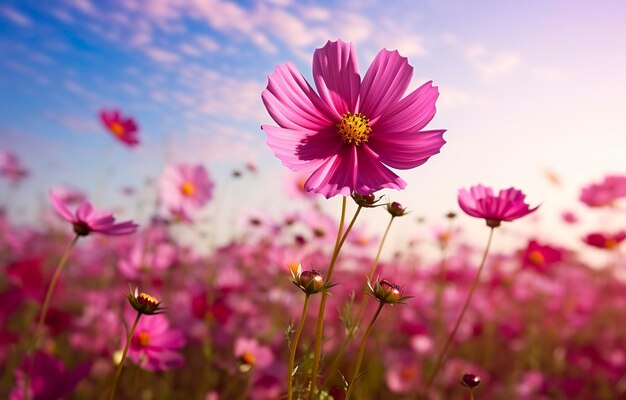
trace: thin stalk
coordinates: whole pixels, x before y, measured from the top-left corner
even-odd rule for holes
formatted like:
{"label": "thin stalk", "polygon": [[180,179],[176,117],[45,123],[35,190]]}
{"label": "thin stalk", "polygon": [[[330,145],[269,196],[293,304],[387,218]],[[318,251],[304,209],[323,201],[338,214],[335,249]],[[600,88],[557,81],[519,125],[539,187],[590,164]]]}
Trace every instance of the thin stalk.
{"label": "thin stalk", "polygon": [[121,360],[116,370],[110,394],[109,400],[114,400],[118,384],[126,357],[130,346],[131,341],[137,326],[142,313],[138,312],[131,329],[128,335],[125,346],[122,356]]}
{"label": "thin stalk", "polygon": [[[34,350],[38,348],[40,339],[43,333],[43,328],[45,320],[52,298],[55,288],[61,273],[68,260],[73,248],[78,240],[80,236],[76,235],[67,247],[55,269],[46,294],[32,341],[27,351],[33,356]],[[34,355],[30,360],[30,364],[28,372],[25,376],[24,383],[24,397],[26,400],[30,399],[29,389],[30,383],[30,379],[34,365]]]}
{"label": "thin stalk", "polygon": [[487,258],[493,235],[494,227],[491,227],[487,244],[482,257],[481,263],[470,289],[465,302],[452,331],[449,335],[443,348],[440,352],[436,361],[434,369],[426,384],[425,392],[428,393],[431,386],[441,367],[446,354],[457,332],[461,322],[468,308],[476,288],[479,282],[481,274]]}
{"label": "thin stalk", "polygon": [[365,332],[364,333],[359,352],[353,376],[348,386],[348,390],[346,394],[345,400],[349,400],[354,389],[355,383],[359,376],[360,369],[364,353],[367,339],[377,318],[381,311],[385,303],[384,302],[380,302],[376,311]]}
{"label": "thin stalk", "polygon": [[[327,375],[322,383],[322,387],[325,387],[338,367],[338,365],[348,345],[354,338],[356,331],[354,328],[359,326],[366,306],[370,296],[363,296],[357,314],[354,325],[348,333],[342,343],[332,363]],[[376,256],[373,262],[372,267],[367,277],[368,281],[372,281],[372,280],[377,268],[381,253],[392,224],[395,218],[396,217],[392,215],[381,240]]]}
{"label": "thin stalk", "polygon": [[[313,364],[311,374],[311,382],[309,396],[309,400],[313,400],[317,385],[317,378],[321,356],[321,352],[323,332],[325,307],[329,291],[323,291],[317,319]],[[336,243],[326,277],[325,281],[330,282],[336,261],[340,251],[360,212],[362,207],[358,207],[350,223],[343,234],[342,234],[346,208],[346,197],[343,197],[340,223]]]}
{"label": "thin stalk", "polygon": [[310,294],[306,293],[302,311],[302,312],[298,327],[297,327],[294,338],[291,345],[289,362],[288,375],[288,400],[292,400],[293,396],[293,384],[295,357],[298,345],[299,340],[305,321],[309,303]]}
{"label": "thin stalk", "polygon": [[472,388],[470,391],[470,400],[474,400],[474,391]]}

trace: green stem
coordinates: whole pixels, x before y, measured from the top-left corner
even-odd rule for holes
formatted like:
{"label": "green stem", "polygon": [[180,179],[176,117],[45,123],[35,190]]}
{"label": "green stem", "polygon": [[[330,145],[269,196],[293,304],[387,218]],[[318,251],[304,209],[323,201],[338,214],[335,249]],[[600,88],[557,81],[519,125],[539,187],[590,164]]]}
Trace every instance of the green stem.
{"label": "green stem", "polygon": [[474,400],[474,390],[472,389],[470,389],[470,400]]}
{"label": "green stem", "polygon": [[[346,336],[341,345],[322,384],[322,388],[326,386],[334,373],[337,369],[340,361],[348,345],[354,338],[356,331],[354,328],[360,326],[361,321],[364,311],[369,299],[369,296],[363,296],[359,308],[355,322]],[[392,224],[395,218],[393,215],[391,218],[382,237],[376,256],[373,262],[372,267],[367,277],[368,281],[372,281],[372,280],[377,268],[381,253]]]}
{"label": "green stem", "polygon": [[[32,356],[34,352],[38,347],[43,331],[45,320],[52,298],[55,288],[61,273],[68,260],[73,248],[78,240],[80,236],[76,235],[66,249],[55,269],[46,294],[32,341],[28,351]],[[34,356],[31,357],[29,371],[25,376],[24,387],[24,398],[28,400],[30,397],[29,391],[30,379],[34,365]]]}
{"label": "green stem", "polygon": [[[317,378],[321,356],[321,352],[323,332],[325,307],[329,291],[323,291],[317,319],[314,353],[314,358],[311,373],[311,382],[309,396],[309,400],[313,400],[316,390],[317,382]],[[326,282],[330,282],[336,261],[339,253],[361,210],[361,206],[358,207],[351,221],[346,230],[342,234],[346,208],[346,197],[343,197],[340,223],[337,238],[328,271],[326,275]]]}
{"label": "green stem", "polygon": [[130,345],[132,338],[137,326],[142,313],[138,312],[131,329],[128,335],[125,346],[120,363],[117,367],[115,374],[109,399],[112,400],[115,398],[116,391],[123,367]]}
{"label": "green stem", "polygon": [[288,375],[288,400],[292,400],[293,396],[293,383],[294,371],[295,357],[300,336],[305,322],[310,296],[310,294],[306,293],[301,316],[292,344],[291,345],[289,362]]}
{"label": "green stem", "polygon": [[348,386],[348,390],[346,394],[345,400],[349,400],[354,389],[355,383],[359,376],[360,369],[364,353],[367,339],[377,318],[381,311],[385,303],[384,302],[380,302],[376,311],[365,332],[364,333],[359,352],[353,376]]}
{"label": "green stem", "polygon": [[452,331],[449,335],[443,348],[440,352],[436,361],[434,369],[426,384],[425,392],[428,393],[431,386],[441,367],[446,354],[457,332],[461,322],[468,308],[476,288],[479,282],[481,273],[485,264],[493,236],[494,227],[491,227],[487,244],[483,254],[481,263],[470,289],[465,302]]}

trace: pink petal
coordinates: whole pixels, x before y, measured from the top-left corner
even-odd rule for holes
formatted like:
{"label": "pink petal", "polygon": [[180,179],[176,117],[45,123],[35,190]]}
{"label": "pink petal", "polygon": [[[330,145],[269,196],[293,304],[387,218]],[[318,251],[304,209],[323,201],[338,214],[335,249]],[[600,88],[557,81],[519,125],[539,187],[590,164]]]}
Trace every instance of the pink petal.
{"label": "pink petal", "polygon": [[422,131],[411,133],[388,133],[370,136],[369,140],[367,144],[379,157],[381,162],[393,168],[402,169],[411,169],[423,164],[433,155],[439,153],[442,146],[446,143],[443,137],[444,130],[434,130],[432,131]]}
{"label": "pink petal", "polygon": [[287,63],[276,67],[275,72],[269,75],[267,89],[262,92],[262,100],[270,115],[280,127],[291,129],[302,129],[314,131],[335,124],[333,114],[302,76],[292,63]]}
{"label": "pink petal", "polygon": [[389,51],[383,48],[378,54],[366,73],[361,86],[359,111],[365,115],[374,123],[385,111],[389,107],[394,105],[401,99],[409,85],[413,71],[406,58],[399,55],[398,51]]}
{"label": "pink petal", "polygon": [[358,97],[360,89],[360,76],[358,70],[357,60],[354,48],[352,44],[343,42],[339,40],[335,42],[328,41],[324,47],[315,50],[313,58],[313,76],[316,87],[322,99],[334,112],[334,116],[338,121],[345,112],[354,112],[356,109]]}
{"label": "pink petal", "polygon": [[72,222],[74,221],[74,217],[69,210],[63,201],[53,193],[51,191],[49,195],[51,200],[51,201],[54,208],[62,217],[68,221]]}
{"label": "pink petal", "polygon": [[338,153],[325,161],[318,167],[305,183],[305,190],[322,194],[327,198],[340,194],[345,196],[349,196],[354,188],[356,183],[357,165],[356,150],[355,146],[349,145],[344,145]]}
{"label": "pink petal", "polygon": [[435,104],[439,94],[438,88],[432,86],[432,81],[429,81],[418,88],[394,105],[385,110],[383,115],[377,122],[373,128],[375,134],[387,132],[416,132],[424,128],[431,120],[436,112],[436,108]]}
{"label": "pink petal", "polygon": [[354,189],[361,194],[368,194],[386,188],[401,190],[406,187],[406,182],[399,177],[385,166],[381,162],[377,154],[370,149],[367,145],[362,145],[357,149],[358,161],[358,169],[357,182]]}
{"label": "pink petal", "polygon": [[336,131],[316,132],[286,129],[265,125],[261,127],[267,133],[267,144],[273,151],[277,158],[279,158],[285,166],[296,172],[303,171],[310,171],[316,168],[325,160],[337,153],[343,145],[343,143]]}
{"label": "pink petal", "polygon": [[77,210],[76,215],[80,221],[87,222],[88,222],[90,215],[92,212],[93,208],[91,204],[87,202],[81,204]]}

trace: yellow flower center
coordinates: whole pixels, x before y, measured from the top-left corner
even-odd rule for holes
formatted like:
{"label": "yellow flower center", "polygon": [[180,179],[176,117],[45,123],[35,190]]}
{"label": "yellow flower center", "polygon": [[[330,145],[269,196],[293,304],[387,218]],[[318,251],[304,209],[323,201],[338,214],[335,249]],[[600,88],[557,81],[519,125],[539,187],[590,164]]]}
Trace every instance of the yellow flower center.
{"label": "yellow flower center", "polygon": [[109,125],[109,129],[117,136],[121,136],[124,134],[124,130],[123,126],[120,123],[114,122]]}
{"label": "yellow flower center", "polygon": [[182,194],[187,197],[193,196],[196,190],[195,186],[192,182],[186,181],[181,185],[180,189]]}
{"label": "yellow flower center", "polygon": [[528,255],[528,258],[533,264],[541,266],[545,263],[545,258],[541,252],[537,250],[533,250],[535,251],[531,251]]}
{"label": "yellow flower center", "polygon": [[369,123],[369,119],[364,115],[360,113],[354,114],[348,112],[343,115],[341,121],[337,124],[338,132],[345,143],[352,143],[357,146],[358,146],[367,141],[372,130]]}
{"label": "yellow flower center", "polygon": [[241,355],[241,359],[242,363],[249,365],[253,365],[256,364],[256,357],[252,354],[249,352],[245,352]]}
{"label": "yellow flower center", "polygon": [[144,347],[148,346],[148,345],[150,342],[150,337],[149,333],[144,331],[145,332],[140,332],[138,335],[138,341],[141,346]]}
{"label": "yellow flower center", "polygon": [[143,300],[143,302],[154,303],[154,304],[158,303],[158,301],[155,297],[142,292],[138,297],[141,300]]}
{"label": "yellow flower center", "polygon": [[608,249],[614,249],[616,248],[618,243],[617,242],[615,239],[606,239],[605,242],[605,248]]}

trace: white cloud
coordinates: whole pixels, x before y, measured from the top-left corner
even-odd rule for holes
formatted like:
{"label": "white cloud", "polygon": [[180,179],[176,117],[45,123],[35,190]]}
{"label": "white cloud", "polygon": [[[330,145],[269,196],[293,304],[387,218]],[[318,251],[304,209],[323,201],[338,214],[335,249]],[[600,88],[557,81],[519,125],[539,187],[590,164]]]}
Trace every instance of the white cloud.
{"label": "white cloud", "polygon": [[160,63],[167,64],[171,64],[180,61],[180,56],[175,53],[162,49],[155,47],[148,47],[142,50],[153,60]]}
{"label": "white cloud", "polygon": [[90,0],[67,0],[70,5],[86,14],[91,15],[92,15],[96,14],[96,10],[94,6],[91,2]]}
{"label": "white cloud", "polygon": [[24,27],[28,27],[32,26],[32,22],[30,18],[29,18],[24,14],[20,12],[14,8],[7,6],[5,6],[0,9],[0,11],[4,17],[12,22],[17,25]]}
{"label": "white cloud", "polygon": [[534,67],[531,71],[534,76],[544,81],[552,83],[562,81],[565,77],[562,71],[553,68],[547,67]]}
{"label": "white cloud", "polygon": [[489,79],[508,73],[518,67],[521,61],[521,56],[513,52],[491,53],[481,46],[470,46],[465,49],[465,55],[471,66],[481,74],[484,78]]}
{"label": "white cloud", "polygon": [[482,96],[469,93],[465,91],[445,85],[443,86],[439,85],[439,89],[440,95],[437,101],[437,107],[440,109],[444,109],[448,110],[454,108],[465,107],[473,105],[483,105],[488,104],[488,100]]}

